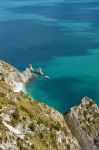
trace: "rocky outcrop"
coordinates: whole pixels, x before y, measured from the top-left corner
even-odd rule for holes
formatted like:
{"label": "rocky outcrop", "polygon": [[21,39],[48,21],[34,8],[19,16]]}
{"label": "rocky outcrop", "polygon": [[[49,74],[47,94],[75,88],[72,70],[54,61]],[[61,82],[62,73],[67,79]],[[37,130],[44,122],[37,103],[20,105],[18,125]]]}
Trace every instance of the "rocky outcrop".
{"label": "rocky outcrop", "polygon": [[33,78],[33,72],[32,74],[31,69],[27,68],[26,69],[23,73],[22,75],[23,77],[21,78],[26,79],[22,81],[24,82],[27,82],[31,79]]}
{"label": "rocky outcrop", "polygon": [[43,69],[39,67],[36,71],[37,74],[43,75],[44,74],[42,70]]}
{"label": "rocky outcrop", "polygon": [[65,113],[64,117],[70,129],[75,137],[78,141],[82,149],[83,150],[99,150],[99,109],[97,105],[96,105],[94,101],[93,101],[87,97],[84,97],[79,105],[72,108],[71,108],[70,112],[66,113]]}
{"label": "rocky outcrop", "polygon": [[4,62],[5,61],[0,61],[0,71],[1,77],[0,75],[1,80],[3,77],[4,79],[6,82],[6,83],[10,85],[12,89],[16,92],[22,91],[23,89],[24,84],[28,82],[35,77],[36,77],[36,73],[35,75],[34,70],[31,64],[30,64],[28,68],[27,67],[23,73],[20,73],[17,69],[13,67],[9,64]]}
{"label": "rocky outcrop", "polygon": [[30,71],[35,72],[35,71],[31,64],[29,66]]}
{"label": "rocky outcrop", "polygon": [[[18,83],[23,82],[19,72],[14,68],[8,64],[4,62],[1,61],[0,64],[1,68],[0,81],[0,149],[3,150],[22,150],[20,149],[25,150],[25,149],[32,150],[80,150],[80,147],[77,140],[76,139],[72,134],[64,119],[63,115],[59,113],[59,112],[52,108],[39,102],[33,100],[28,96],[22,92],[18,92],[18,93],[14,92],[12,87],[13,87],[15,83],[20,84]],[[31,78],[30,70],[26,69],[24,76],[27,76],[27,73]],[[12,83],[15,82],[14,84]]]}
{"label": "rocky outcrop", "polygon": [[[5,80],[12,88],[15,92],[18,92],[23,90],[24,84],[28,83],[29,81],[33,79],[39,75],[43,76],[44,75],[43,70],[42,72],[42,68],[39,67],[36,71],[34,69],[30,63],[29,67],[26,68],[25,71],[24,70],[21,74],[16,68],[13,67],[9,64],[5,62],[0,60],[0,72],[1,75],[0,78],[1,81],[2,77],[6,79]],[[48,79],[51,77],[47,76],[44,76],[47,80]],[[3,77],[2,75],[3,73]]]}

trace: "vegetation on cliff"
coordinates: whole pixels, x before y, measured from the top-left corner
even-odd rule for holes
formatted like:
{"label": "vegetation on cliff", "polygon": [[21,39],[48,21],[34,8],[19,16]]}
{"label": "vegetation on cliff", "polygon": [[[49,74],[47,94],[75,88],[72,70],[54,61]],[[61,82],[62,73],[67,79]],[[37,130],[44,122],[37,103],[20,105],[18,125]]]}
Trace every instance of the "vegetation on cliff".
{"label": "vegetation on cliff", "polygon": [[13,91],[14,85],[15,84],[22,82],[18,71],[13,67],[6,63],[2,61],[0,61],[0,149],[2,149],[25,150],[25,149],[32,150],[34,149],[39,150],[79,150],[80,148],[78,142],[72,134],[65,121],[63,115],[58,112],[52,108],[46,105],[39,102],[33,100],[27,95],[22,92],[17,93]]}
{"label": "vegetation on cliff", "polygon": [[99,107],[95,103],[95,102],[87,97],[83,98],[80,104],[71,108],[70,112],[64,114],[64,116],[54,109],[44,104],[32,99],[32,98],[23,92],[15,92],[16,87],[23,85],[24,82],[23,77],[25,77],[21,74],[13,67],[7,63],[0,61],[0,150],[6,150],[10,149],[15,150],[67,150],[99,150]]}
{"label": "vegetation on cliff", "polygon": [[99,108],[94,101],[87,97],[84,97],[79,105],[75,106],[72,108],[71,108],[70,112],[65,115],[65,119],[69,127],[73,134],[79,142],[81,147],[83,148],[81,149],[88,150],[98,150],[99,148]]}

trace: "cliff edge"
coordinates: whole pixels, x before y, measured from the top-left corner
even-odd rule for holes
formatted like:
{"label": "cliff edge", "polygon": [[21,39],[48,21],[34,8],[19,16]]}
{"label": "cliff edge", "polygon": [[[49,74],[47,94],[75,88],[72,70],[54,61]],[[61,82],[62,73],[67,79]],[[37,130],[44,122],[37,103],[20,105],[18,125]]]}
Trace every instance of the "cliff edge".
{"label": "cliff edge", "polygon": [[87,97],[84,97],[81,101],[81,103],[79,105],[75,106],[72,108],[71,108],[70,112],[69,112],[65,114],[64,113],[64,117],[71,131],[78,141],[80,145],[83,150],[99,150],[99,108],[95,103],[94,101]]}
{"label": "cliff edge", "polygon": [[63,115],[61,114],[53,108],[46,105],[35,100],[31,100],[33,99],[22,91],[25,82],[30,78],[30,74],[29,70],[24,74],[20,73],[17,69],[7,63],[3,61],[0,61],[0,149],[3,150],[30,150],[99,150],[99,109],[97,105],[90,99],[86,97],[82,99],[81,103],[75,107],[71,108],[70,112],[66,113]]}
{"label": "cliff edge", "polygon": [[77,140],[76,139],[72,134],[65,121],[63,115],[54,109],[44,104],[37,101],[32,100],[29,96],[22,92],[15,92],[15,88],[20,84],[23,84],[22,76],[21,78],[19,71],[7,63],[0,61],[0,149],[2,150],[6,150],[10,149],[15,150],[46,150],[80,150],[80,147]]}

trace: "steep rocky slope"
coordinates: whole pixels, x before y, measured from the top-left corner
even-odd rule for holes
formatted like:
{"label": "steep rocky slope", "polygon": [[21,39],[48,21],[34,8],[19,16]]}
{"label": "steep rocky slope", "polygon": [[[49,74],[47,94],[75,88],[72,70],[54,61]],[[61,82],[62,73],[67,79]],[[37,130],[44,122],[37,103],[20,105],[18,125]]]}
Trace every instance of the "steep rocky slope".
{"label": "steep rocky slope", "polygon": [[75,106],[76,107],[71,108],[70,112],[65,113],[64,116],[54,109],[44,104],[37,101],[32,100],[28,95],[21,91],[25,83],[31,76],[30,70],[26,68],[25,75],[21,73],[16,69],[4,61],[0,61],[0,150],[98,150],[99,148],[99,107],[95,104],[96,103],[87,97],[84,97],[79,105]]}
{"label": "steep rocky slope", "polygon": [[87,97],[84,97],[79,105],[72,108],[70,112],[65,114],[65,119],[69,127],[73,134],[76,138],[81,146],[83,150],[99,150],[99,108],[95,103],[95,102]]}
{"label": "steep rocky slope", "polygon": [[52,108],[39,102],[33,100],[27,95],[22,92],[17,93],[12,90],[14,89],[16,84],[23,84],[23,82],[19,72],[13,67],[10,65],[2,61],[0,61],[0,149],[5,150],[11,149],[14,150],[34,150],[80,150],[80,146],[79,146],[78,142],[72,134],[65,121],[63,116],[58,112]]}

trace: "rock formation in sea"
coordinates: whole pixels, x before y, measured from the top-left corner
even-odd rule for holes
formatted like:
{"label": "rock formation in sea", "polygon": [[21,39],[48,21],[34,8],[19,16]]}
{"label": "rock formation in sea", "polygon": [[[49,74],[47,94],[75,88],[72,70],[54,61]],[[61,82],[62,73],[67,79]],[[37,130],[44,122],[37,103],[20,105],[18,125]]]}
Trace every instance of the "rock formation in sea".
{"label": "rock formation in sea", "polygon": [[16,88],[21,86],[27,79],[27,77],[31,78],[32,76],[30,70],[34,72],[34,70],[31,70],[31,67],[27,68],[25,72],[21,73],[16,69],[4,61],[0,61],[0,150],[26,150],[24,149],[32,150],[99,150],[99,107],[95,103],[95,102],[87,97],[84,97],[79,105],[75,106],[68,112],[63,115],[53,108],[46,105],[35,100],[32,100],[32,98]]}
{"label": "rock formation in sea", "polygon": [[30,71],[34,72],[35,71],[33,67],[32,68],[32,64],[30,64],[29,67]]}
{"label": "rock formation in sea", "polygon": [[30,63],[29,67],[27,67],[23,73],[20,73],[18,70],[7,63],[3,62],[5,61],[0,61],[0,74],[3,74],[3,76],[8,84],[12,87],[12,89],[16,92],[22,91],[24,84],[29,82],[29,81],[37,76],[37,74],[43,75],[43,72],[41,68],[38,68],[36,72],[38,73],[35,73],[35,71]]}
{"label": "rock formation in sea", "polygon": [[39,67],[36,71],[36,73],[37,73],[41,75],[43,75],[44,74],[42,70],[43,69]]}

